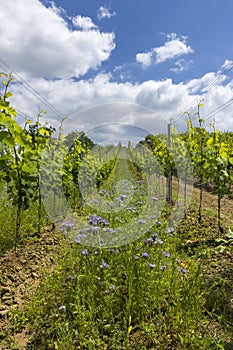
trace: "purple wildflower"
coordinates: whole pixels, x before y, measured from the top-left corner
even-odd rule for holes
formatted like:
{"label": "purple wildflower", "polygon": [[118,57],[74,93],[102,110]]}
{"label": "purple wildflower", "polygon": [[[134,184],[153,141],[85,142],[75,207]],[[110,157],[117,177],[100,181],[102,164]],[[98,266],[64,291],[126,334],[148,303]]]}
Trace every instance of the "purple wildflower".
{"label": "purple wildflower", "polygon": [[149,267],[152,269],[156,267],[156,265],[151,263],[149,263]]}
{"label": "purple wildflower", "polygon": [[105,232],[107,232],[107,231],[113,234],[114,233],[117,231],[112,228],[107,228],[109,229],[105,229]]}
{"label": "purple wildflower", "polygon": [[74,226],[74,225],[71,221],[67,220],[68,221],[64,221],[62,224],[62,230],[64,230],[64,229],[69,232]]}
{"label": "purple wildflower", "polygon": [[88,219],[88,223],[94,226],[102,225],[104,226],[109,224],[105,219],[97,215],[90,215]]}
{"label": "purple wildflower", "polygon": [[145,244],[152,245],[154,242],[155,241],[151,238],[149,238],[145,240],[144,243]]}
{"label": "purple wildflower", "polygon": [[169,257],[170,255],[170,253],[165,251],[164,250],[163,254],[165,257]]}
{"label": "purple wildflower", "polygon": [[147,258],[148,258],[148,253],[147,252],[143,252],[142,255],[142,257]]}
{"label": "purple wildflower", "polygon": [[66,308],[66,306],[65,305],[61,305],[59,308],[59,310],[65,310]]}
{"label": "purple wildflower", "polygon": [[127,195],[123,194],[120,194],[119,197],[116,198],[117,201],[122,202],[123,202],[126,197],[127,199]]}
{"label": "purple wildflower", "polygon": [[77,235],[79,236],[74,237],[74,242],[79,243],[81,242],[82,235]]}
{"label": "purple wildflower", "polygon": [[166,265],[162,265],[160,268],[161,272],[162,271],[166,269]]}
{"label": "purple wildflower", "polygon": [[186,272],[187,274],[187,270],[185,268],[181,267],[177,270],[180,272],[185,274]]}
{"label": "purple wildflower", "polygon": [[105,267],[108,268],[109,266],[110,265],[106,262],[102,262],[104,263],[100,265],[99,268],[101,269]]}
{"label": "purple wildflower", "polygon": [[135,207],[131,206],[125,209],[131,211],[133,212],[136,212],[137,210]]}
{"label": "purple wildflower", "polygon": [[119,197],[123,200],[128,197],[126,196],[128,195],[123,194],[122,195],[121,193]]}
{"label": "purple wildflower", "polygon": [[85,249],[81,251],[81,254],[87,256],[88,256],[88,252],[87,249]]}
{"label": "purple wildflower", "polygon": [[74,225],[71,221],[67,220],[69,221],[64,221],[62,224],[62,226],[67,227],[73,227]]}

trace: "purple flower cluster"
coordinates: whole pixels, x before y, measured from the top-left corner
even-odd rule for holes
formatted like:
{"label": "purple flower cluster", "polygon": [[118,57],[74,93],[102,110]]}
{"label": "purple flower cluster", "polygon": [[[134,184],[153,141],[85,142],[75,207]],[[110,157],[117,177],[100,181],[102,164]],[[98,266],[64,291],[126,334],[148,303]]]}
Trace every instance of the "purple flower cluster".
{"label": "purple flower cluster", "polygon": [[71,230],[74,226],[74,225],[71,221],[67,220],[68,221],[64,221],[62,224],[62,227],[60,229],[61,232],[67,231],[67,232],[71,231]]}
{"label": "purple flower cluster", "polygon": [[153,233],[151,237],[147,238],[144,242],[144,244],[150,245],[150,246],[154,244],[161,244],[162,246],[163,242],[158,236],[157,233]]}
{"label": "purple flower cluster", "polygon": [[87,249],[83,249],[81,252],[82,255],[86,256],[90,255],[89,254]]}
{"label": "purple flower cluster", "polygon": [[135,207],[131,206],[129,207],[127,207],[126,210],[130,211],[135,213],[137,210]]}
{"label": "purple flower cluster", "polygon": [[165,257],[169,257],[170,255],[170,253],[165,251],[164,250],[163,254]]}
{"label": "purple flower cluster", "polygon": [[110,289],[105,290],[104,293],[106,294],[110,294],[110,291],[115,290],[115,285],[112,285],[108,288]]}
{"label": "purple flower cluster", "polygon": [[84,238],[88,236],[85,234],[80,234],[76,236],[75,236],[73,240],[75,242],[79,244],[80,243],[81,243],[82,238]]}
{"label": "purple flower cluster", "polygon": [[100,216],[96,215],[90,215],[88,219],[88,223],[94,226],[100,226],[98,225],[105,226],[110,224],[105,220],[105,219]]}
{"label": "purple flower cluster", "polygon": [[142,257],[147,258],[148,258],[148,253],[147,252],[143,252],[142,255]]}
{"label": "purple flower cluster", "polygon": [[65,310],[66,308],[66,306],[65,305],[61,305],[59,308],[59,310]]}
{"label": "purple flower cluster", "polygon": [[122,202],[123,202],[126,197],[127,199],[127,195],[123,194],[120,194],[119,197],[116,198],[117,201]]}
{"label": "purple flower cluster", "polygon": [[152,269],[156,267],[156,265],[151,263],[149,263],[149,267]]}
{"label": "purple flower cluster", "polygon": [[99,268],[102,269],[105,267],[105,268],[109,268],[109,264],[106,262],[102,262],[104,263],[100,265]]}
{"label": "purple flower cluster", "polygon": [[187,271],[185,268],[181,267],[177,270],[180,272],[184,274],[188,272]]}
{"label": "purple flower cluster", "polygon": [[153,238],[151,237],[147,239],[144,241],[144,244],[152,245],[154,242]]}
{"label": "purple flower cluster", "polygon": [[77,235],[79,236],[74,237],[74,242],[79,243],[77,244],[81,243],[82,235]]}

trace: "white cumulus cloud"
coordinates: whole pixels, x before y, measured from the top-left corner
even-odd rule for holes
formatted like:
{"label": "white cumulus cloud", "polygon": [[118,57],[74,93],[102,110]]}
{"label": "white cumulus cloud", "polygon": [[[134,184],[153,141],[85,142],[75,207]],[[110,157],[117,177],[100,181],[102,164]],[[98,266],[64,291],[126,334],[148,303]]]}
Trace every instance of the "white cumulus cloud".
{"label": "white cumulus cloud", "polygon": [[136,58],[137,62],[141,63],[143,68],[145,68],[151,65],[152,59],[152,52],[146,52],[144,53],[140,53],[136,54]]}
{"label": "white cumulus cloud", "polygon": [[141,63],[144,67],[146,67],[153,63],[161,63],[171,59],[176,58],[176,57],[194,52],[192,48],[186,44],[187,38],[188,37],[182,36],[178,37],[176,33],[166,34],[167,40],[164,45],[157,47],[155,47],[146,52],[142,53],[138,53],[136,56],[136,60]]}
{"label": "white cumulus cloud", "polygon": [[75,16],[72,22],[82,30],[71,29],[68,22],[64,18],[59,9],[55,8],[55,4],[51,7],[46,7],[38,0],[0,0],[0,29],[1,37],[0,46],[1,58],[10,66],[19,73],[26,72],[28,76],[36,77],[57,78],[62,78],[79,77],[87,73],[89,69],[95,69],[101,65],[103,61],[107,60],[115,46],[114,40],[115,38],[114,33],[101,32],[95,25],[89,17]]}
{"label": "white cumulus cloud", "polygon": [[100,21],[101,20],[105,18],[109,19],[114,16],[116,15],[116,11],[112,12],[111,11],[108,7],[104,6],[100,6],[100,7],[97,12],[97,17]]}
{"label": "white cumulus cloud", "polygon": [[188,70],[191,65],[193,64],[193,60],[186,61],[185,59],[180,59],[174,63],[176,65],[170,69],[172,71],[176,73],[182,72]]}
{"label": "white cumulus cloud", "polygon": [[188,90],[189,88],[190,93],[204,93],[211,89],[213,87],[215,87],[223,83],[226,79],[227,78],[226,75],[214,72],[209,72],[199,78],[191,79],[187,84]]}
{"label": "white cumulus cloud", "polygon": [[[158,120],[155,116],[160,116],[160,120],[169,120],[172,116],[175,120],[179,117],[175,124],[184,131],[186,128],[184,112],[188,110],[196,121],[197,104],[200,98],[204,97],[204,105],[201,109],[201,116],[209,115],[207,122],[210,123],[214,116],[217,129],[219,127],[223,130],[233,131],[232,106],[212,116],[212,112],[219,106],[233,97],[233,84],[231,79],[227,84],[224,76],[208,89],[208,93],[204,93],[206,89],[218,76],[213,72],[209,72],[202,77],[181,83],[174,83],[172,79],[158,80],[150,80],[140,83],[133,83],[127,82],[121,83],[113,81],[110,74],[98,74],[91,79],[83,79],[78,81],[65,79],[55,80],[49,80],[41,78],[28,79],[28,83],[54,106],[61,111],[60,116],[39,101],[19,84],[10,85],[10,90],[13,92],[12,103],[16,108],[26,113],[28,117],[34,118],[38,112],[38,104],[48,112],[44,118],[56,128],[61,120],[61,115],[65,114],[71,117],[70,122],[73,127],[79,130],[88,130],[94,126],[104,123],[113,122],[128,122],[146,129],[151,133],[156,131]],[[144,110],[129,107],[133,104],[143,106],[152,110],[146,114]]]}
{"label": "white cumulus cloud", "polygon": [[74,26],[81,29],[86,30],[96,29],[97,27],[93,22],[91,18],[89,17],[84,17],[80,15],[76,16],[77,17],[72,18],[72,22]]}
{"label": "white cumulus cloud", "polygon": [[156,55],[156,62],[159,63],[163,62],[169,59],[182,55],[195,52],[194,51],[191,47],[186,45],[186,42],[181,39],[177,37],[177,38],[166,42],[164,45],[157,48],[154,48],[153,51]]}

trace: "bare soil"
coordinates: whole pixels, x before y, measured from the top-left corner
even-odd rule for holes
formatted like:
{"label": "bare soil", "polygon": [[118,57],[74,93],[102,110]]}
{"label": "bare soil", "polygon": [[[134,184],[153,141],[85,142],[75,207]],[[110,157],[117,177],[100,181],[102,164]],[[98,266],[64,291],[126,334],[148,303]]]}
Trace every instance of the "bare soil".
{"label": "bare soil", "polygon": [[23,242],[18,248],[16,254],[14,250],[8,251],[4,256],[0,258],[0,318],[0,350],[7,350],[12,349],[25,350],[30,337],[25,328],[22,332],[17,330],[17,310],[22,310],[26,307],[31,296],[39,286],[44,274],[50,274],[56,266],[57,261],[57,257],[64,244],[65,238],[59,233],[55,231],[45,231],[40,238],[33,237],[28,240]]}

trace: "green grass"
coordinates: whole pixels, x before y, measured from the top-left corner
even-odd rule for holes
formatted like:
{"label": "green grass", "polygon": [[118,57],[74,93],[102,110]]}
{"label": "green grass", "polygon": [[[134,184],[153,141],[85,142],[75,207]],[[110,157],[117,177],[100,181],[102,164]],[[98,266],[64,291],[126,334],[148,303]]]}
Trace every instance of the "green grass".
{"label": "green grass", "polygon": [[[0,221],[1,225],[0,232],[0,257],[8,250],[15,246],[15,236],[16,214],[17,209],[16,207],[9,198],[4,188],[2,187],[0,197]],[[20,229],[21,233],[21,238],[20,236],[21,242],[18,243],[23,243],[24,239],[28,237],[34,233],[37,229],[37,203],[32,202],[30,206],[27,210],[21,210],[21,225]],[[45,225],[47,221],[45,216],[45,212],[43,212],[43,225]]]}
{"label": "green grass", "polygon": [[85,252],[82,246],[75,244],[66,250],[57,270],[46,280],[31,304],[27,316],[29,320],[30,330],[35,333],[32,343],[36,349],[138,349],[142,339],[146,348],[153,348],[168,349],[170,345],[178,349],[209,349],[210,342],[213,350],[221,342],[216,338],[209,339],[208,320],[203,311],[206,296],[203,290],[203,278],[201,265],[196,263],[192,260],[181,260],[176,250],[176,236],[170,237],[161,229],[156,228],[157,235],[163,240],[163,244],[154,244],[150,246],[142,241],[136,242],[120,249],[108,250],[99,250],[89,249]]}

